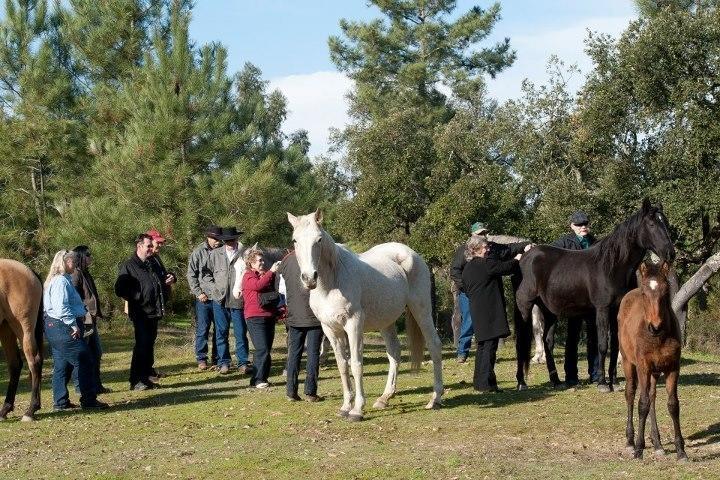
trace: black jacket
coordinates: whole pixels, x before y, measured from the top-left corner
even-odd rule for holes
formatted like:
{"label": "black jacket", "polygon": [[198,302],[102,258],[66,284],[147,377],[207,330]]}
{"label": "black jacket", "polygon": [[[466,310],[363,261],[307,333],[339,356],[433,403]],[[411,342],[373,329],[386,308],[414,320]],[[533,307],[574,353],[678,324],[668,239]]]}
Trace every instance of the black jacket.
{"label": "black jacket", "polygon": [[[577,236],[574,232],[564,235],[551,244],[553,246],[566,249],[575,250],[581,250],[583,249],[580,243],[577,238]],[[588,234],[587,237],[589,245],[590,247],[596,242],[596,238],[592,234]]]}
{"label": "black jacket", "polygon": [[289,253],[283,260],[277,272],[276,278],[279,279],[281,274],[285,284],[286,292],[287,314],[286,325],[294,327],[315,327],[320,326],[320,322],[315,316],[310,307],[309,303],[310,291],[303,286],[300,277],[301,273],[295,253]]}
{"label": "black jacket", "polygon": [[78,292],[93,320],[104,317],[101,311],[98,293],[94,279],[88,270],[76,268],[71,275],[73,285]]}
{"label": "black jacket", "polygon": [[153,267],[149,261],[144,262],[134,253],[130,258],[119,266],[118,277],[115,283],[115,291],[116,295],[128,301],[128,313],[132,321],[143,317],[154,318],[161,318],[164,313],[164,301],[163,290],[164,286]]}
{"label": "black jacket", "polygon": [[[510,260],[519,253],[523,253],[524,249],[530,242],[521,242],[509,244],[501,244],[489,241],[490,251],[487,258],[503,261]],[[459,291],[463,293],[467,293],[465,289],[462,277],[463,270],[467,262],[465,258],[465,252],[466,244],[462,243],[456,250],[450,270],[450,276]]]}
{"label": "black jacket", "polygon": [[519,272],[519,262],[515,259],[503,261],[491,258],[483,258],[475,257],[467,263],[462,274],[463,283],[470,302],[470,310],[477,342],[500,338],[504,338],[510,335],[509,327],[506,315],[506,306],[502,279],[502,275],[510,275]]}

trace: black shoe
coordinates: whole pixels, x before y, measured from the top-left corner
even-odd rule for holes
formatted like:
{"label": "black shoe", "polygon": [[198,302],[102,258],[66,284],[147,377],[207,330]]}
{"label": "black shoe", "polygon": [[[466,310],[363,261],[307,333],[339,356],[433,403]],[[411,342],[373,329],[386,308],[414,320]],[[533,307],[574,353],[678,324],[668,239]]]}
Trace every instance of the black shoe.
{"label": "black shoe", "polygon": [[564,383],[567,388],[571,388],[575,387],[579,384],[579,380],[577,379],[566,379]]}
{"label": "black shoe", "polygon": [[68,404],[62,405],[57,405],[53,406],[53,411],[59,412],[64,411],[66,411],[78,408],[78,405],[75,404],[71,402],[66,403]]}
{"label": "black shoe", "polygon": [[100,386],[97,390],[97,394],[105,394],[112,393],[113,391],[113,390],[104,386]]}
{"label": "black shoe", "polygon": [[325,398],[317,395],[306,395],[305,398],[306,401],[311,403],[323,401],[324,399]]}
{"label": "black shoe", "polygon": [[302,399],[297,395],[299,394],[294,394],[292,395],[287,395],[287,397],[288,401],[293,402],[301,401]]}
{"label": "black shoe", "polygon": [[94,402],[86,403],[87,404],[82,404],[81,407],[83,410],[88,409],[107,409],[109,408],[109,404],[96,400]]}
{"label": "black shoe", "polygon": [[477,392],[482,393],[501,393],[504,391],[496,387],[491,387],[487,388],[483,388],[479,389],[477,388],[473,389]]}

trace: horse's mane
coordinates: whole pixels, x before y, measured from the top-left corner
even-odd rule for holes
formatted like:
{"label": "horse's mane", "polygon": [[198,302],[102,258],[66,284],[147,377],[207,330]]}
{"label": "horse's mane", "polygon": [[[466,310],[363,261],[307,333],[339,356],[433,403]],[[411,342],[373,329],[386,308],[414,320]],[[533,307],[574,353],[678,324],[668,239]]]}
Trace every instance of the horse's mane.
{"label": "horse's mane", "polygon": [[603,268],[608,271],[617,265],[627,263],[632,252],[634,243],[636,238],[644,216],[647,212],[642,208],[628,219],[616,226],[612,233],[600,240],[588,250],[594,260]]}

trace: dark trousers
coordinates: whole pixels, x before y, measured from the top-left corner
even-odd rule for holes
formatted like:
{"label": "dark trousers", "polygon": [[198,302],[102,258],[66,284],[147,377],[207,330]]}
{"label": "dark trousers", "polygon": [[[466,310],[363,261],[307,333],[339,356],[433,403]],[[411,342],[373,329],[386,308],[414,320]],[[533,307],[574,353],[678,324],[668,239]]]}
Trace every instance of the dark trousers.
{"label": "dark trousers", "polygon": [[[211,338],[211,351],[210,364],[217,364],[217,348],[215,334],[210,335],[210,328],[214,323],[214,307],[212,301],[202,302],[196,298],[195,302],[196,322],[195,349],[196,357],[197,362],[208,360],[208,339]],[[217,332],[217,327],[215,326],[215,332]]]}
{"label": "dark trousers", "polygon": [[499,342],[498,338],[481,341],[477,340],[477,351],[475,361],[475,366],[473,383],[475,390],[485,391],[497,388],[497,380],[495,375],[494,368],[496,361],[496,353],[498,348]]}
{"label": "dark trousers", "polygon": [[150,384],[149,376],[153,376],[155,373],[153,369],[154,359],[154,345],[156,340],[159,318],[150,318],[140,315],[132,319],[134,328],[135,344],[133,348],[130,370],[130,382],[131,388],[139,382]]}
{"label": "dark trousers", "polygon": [[275,332],[275,319],[272,317],[251,317],[246,320],[248,330],[254,349],[254,356],[253,360],[254,374],[251,380],[251,385],[263,382],[267,382],[270,375],[271,361],[271,350]]}
{"label": "dark trousers", "polygon": [[71,335],[73,329],[60,320],[49,317],[45,314],[44,319],[45,334],[53,352],[53,374],[52,378],[53,402],[55,407],[65,407],[70,403],[67,385],[70,379],[73,369],[77,370],[80,392],[80,401],[82,405],[91,404],[96,401],[96,394],[92,378],[92,368],[93,362],[88,346],[82,338],[73,339]]}
{"label": "dark trousers", "polygon": [[304,391],[305,395],[317,395],[317,383],[319,371],[319,359],[323,333],[320,326],[312,327],[298,327],[288,326],[288,353],[286,369],[287,373],[286,392],[288,396],[292,396],[297,395],[298,389],[298,378],[301,359],[304,348],[307,340],[307,373],[305,381]]}
{"label": "dark trousers", "polygon": [[599,365],[598,342],[596,323],[593,317],[575,317],[569,319],[565,349],[565,361],[564,366],[566,382],[578,383],[578,345],[580,340],[582,325],[585,324],[587,340],[587,352],[588,374],[591,381],[599,381],[599,373],[600,369]]}
{"label": "dark trousers", "polygon": [[[102,348],[97,327],[97,321],[92,324],[93,332],[90,336],[85,339],[85,343],[87,343],[91,356],[93,362],[92,367],[92,373],[93,387],[98,391],[102,386],[102,382],[100,378],[100,365],[102,354]],[[72,376],[72,380],[75,387],[76,391],[80,391],[78,373],[78,369],[73,369]],[[81,326],[81,333],[87,326]]]}

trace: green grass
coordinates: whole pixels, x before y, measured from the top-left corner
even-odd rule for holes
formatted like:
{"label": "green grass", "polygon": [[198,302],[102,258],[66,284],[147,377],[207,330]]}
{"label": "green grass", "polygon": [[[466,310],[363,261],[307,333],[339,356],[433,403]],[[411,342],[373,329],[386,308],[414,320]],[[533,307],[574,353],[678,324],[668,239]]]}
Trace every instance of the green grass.
{"label": "green grass", "polygon": [[[50,361],[44,366],[43,407],[33,424],[18,421],[29,399],[27,378],[23,378],[15,412],[0,427],[0,478],[231,478],[424,478],[720,478],[720,357],[686,353],[680,384],[681,417],[690,463],[675,462],[671,423],[666,410],[664,389],[657,394],[661,438],[668,453],[665,458],[654,458],[649,448],[643,461],[630,460],[624,449],[625,406],[623,393],[599,394],[593,386],[558,392],[548,387],[546,366],[533,366],[527,392],[513,392],[515,364],[510,344],[501,350],[496,371],[505,393],[478,395],[471,388],[473,364],[455,364],[451,347],[446,345],[444,371],[446,388],[445,407],[435,411],[424,411],[432,386],[431,365],[425,365],[419,374],[410,373],[405,362],[397,380],[399,391],[387,410],[373,410],[370,406],[383,390],[387,366],[378,335],[367,335],[365,388],[367,397],[366,420],[354,424],[335,416],[342,397],[335,362],[321,371],[320,392],[327,400],[316,404],[286,402],[281,372],[284,359],[284,333],[279,326],[273,354],[272,388],[265,392],[248,388],[248,380],[236,373],[226,376],[196,371],[190,328],[166,327],[159,333],[155,366],[170,374],[160,390],[128,392],[127,380],[132,334],[127,324],[117,321],[112,331],[101,331],[105,349],[102,377],[115,392],[102,397],[113,405],[110,411],[51,413]],[[7,383],[7,372],[2,365],[2,387]]]}

